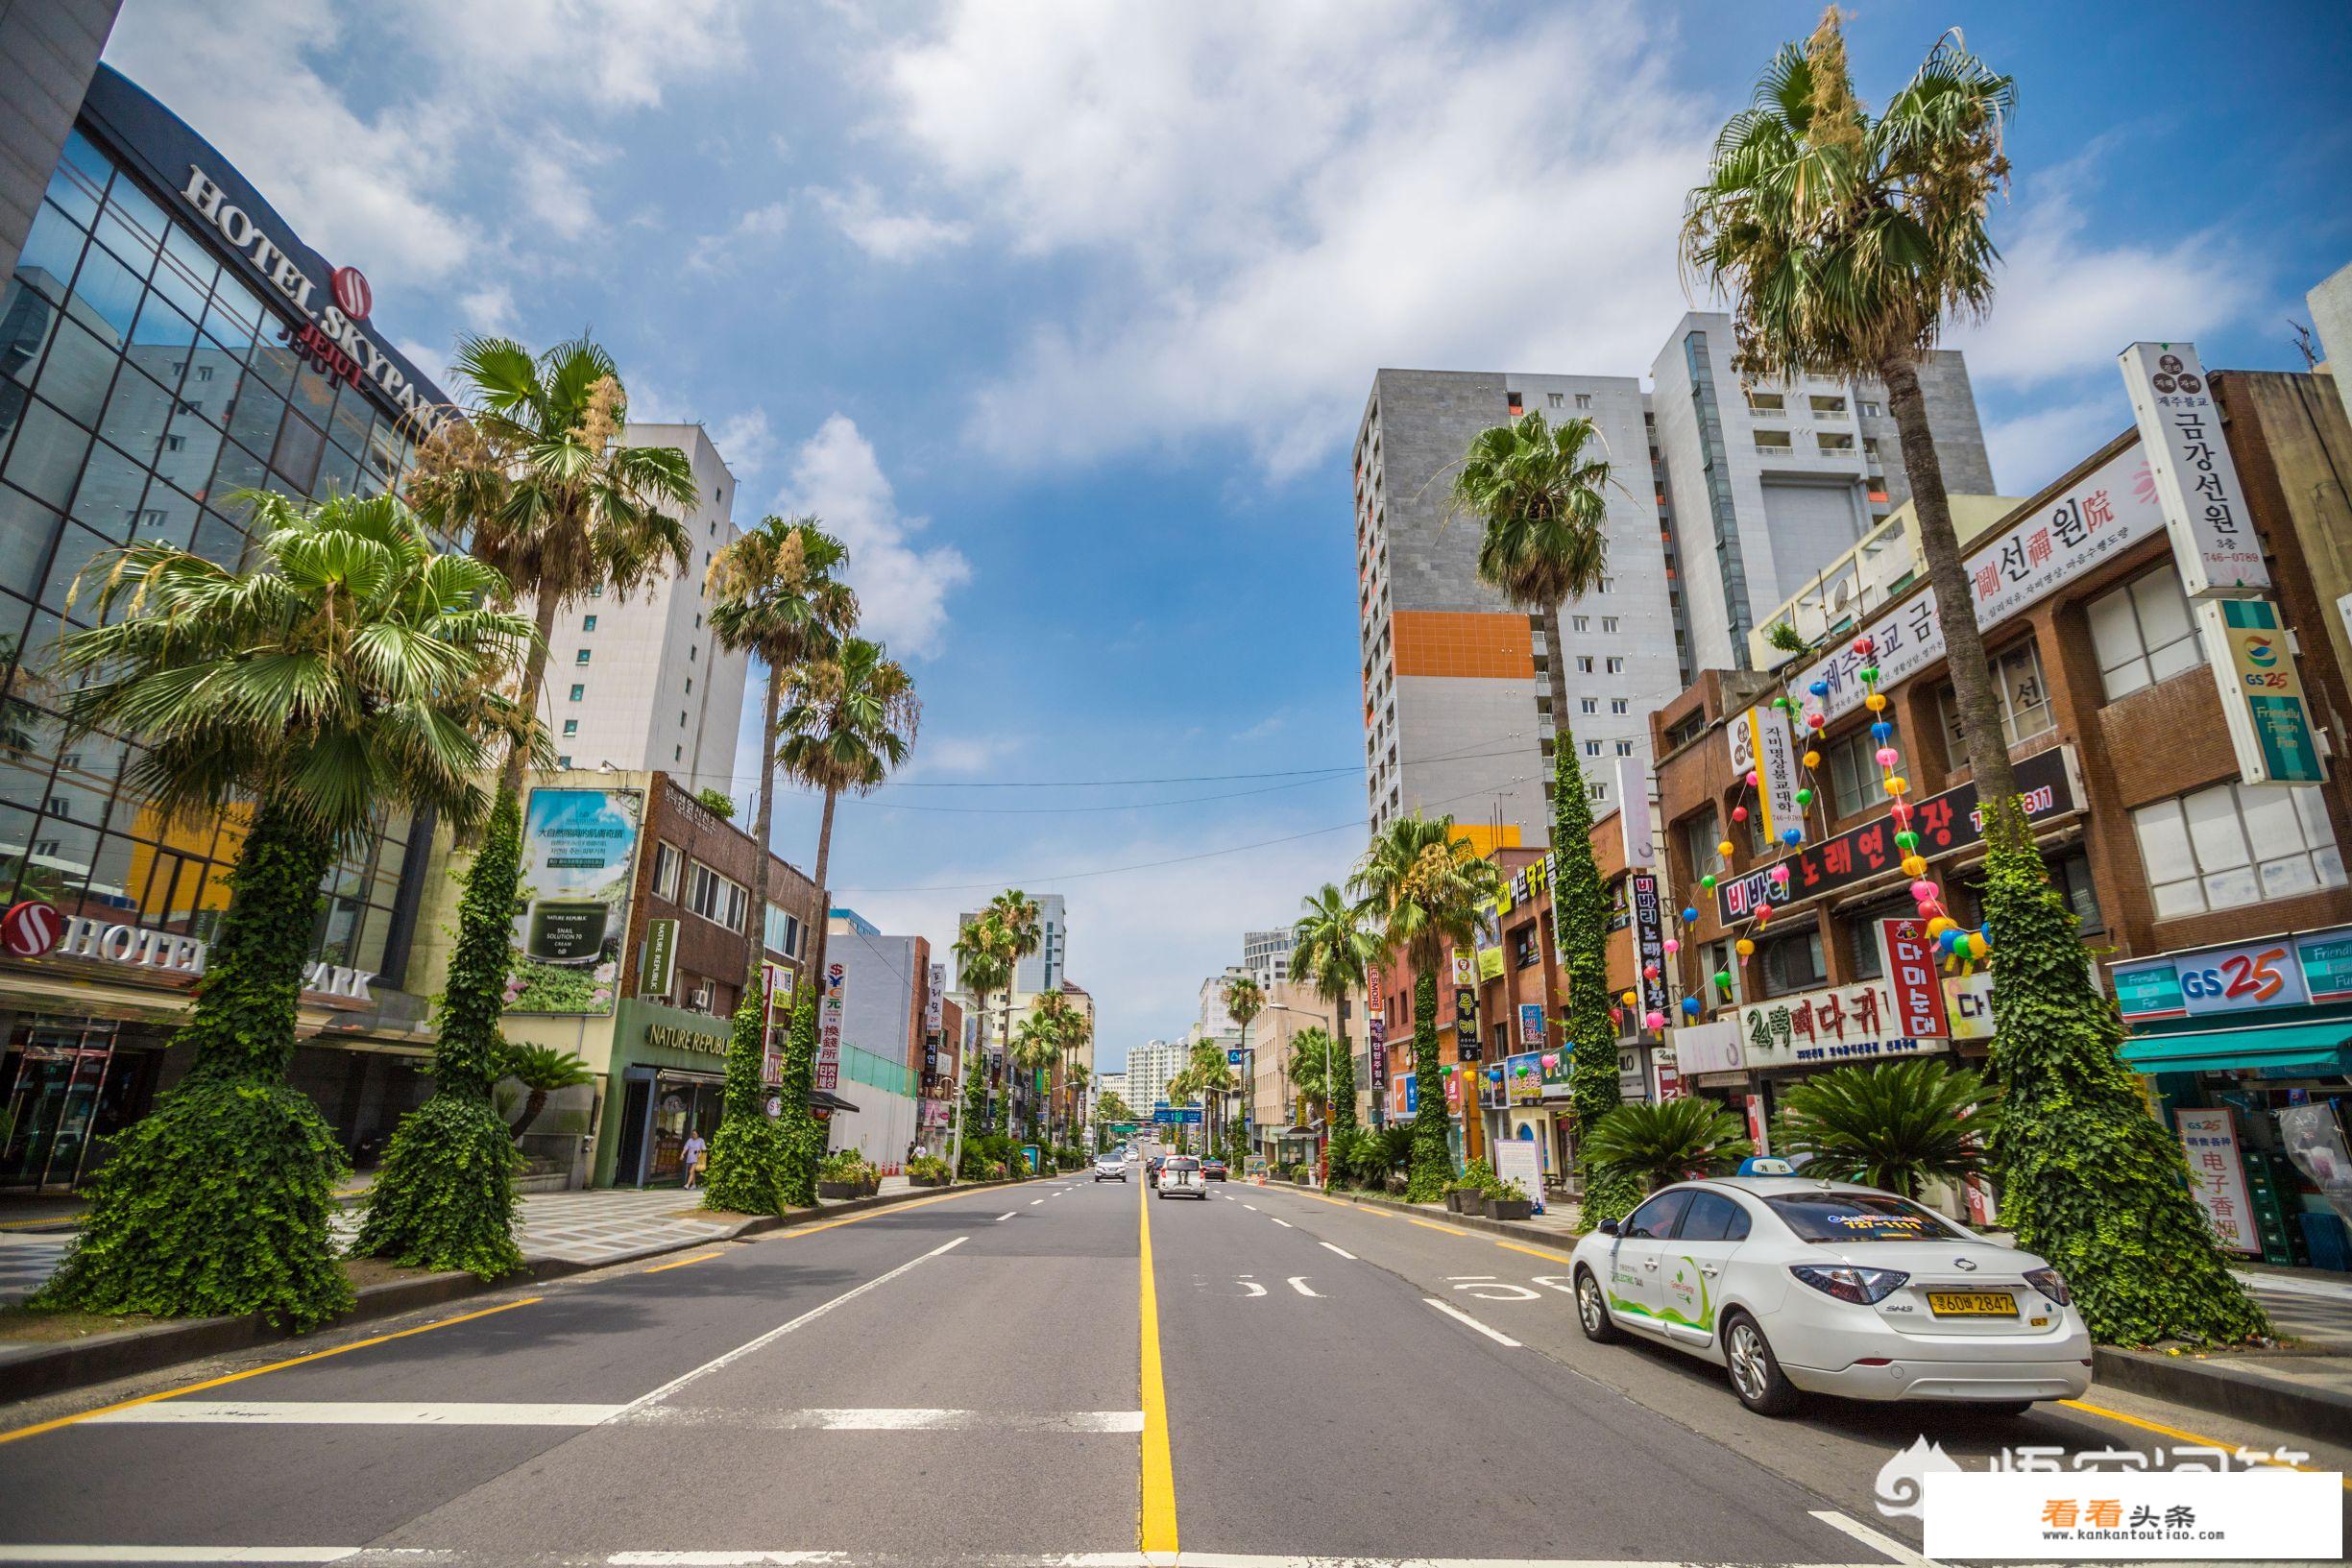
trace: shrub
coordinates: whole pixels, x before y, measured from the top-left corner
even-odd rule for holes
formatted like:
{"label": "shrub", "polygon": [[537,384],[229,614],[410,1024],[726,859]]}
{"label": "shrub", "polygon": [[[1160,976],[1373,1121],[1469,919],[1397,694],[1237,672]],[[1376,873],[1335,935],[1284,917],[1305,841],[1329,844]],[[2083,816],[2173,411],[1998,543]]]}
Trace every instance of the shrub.
{"label": "shrub", "polygon": [[856,1149],[844,1149],[828,1154],[817,1165],[817,1178],[821,1181],[846,1183],[861,1183],[872,1178],[873,1170]]}
{"label": "shrub", "polygon": [[1631,1181],[1646,1191],[1704,1170],[1711,1164],[1740,1159],[1752,1151],[1741,1119],[1714,1101],[1692,1097],[1660,1103],[1631,1102],[1606,1114],[1585,1136],[1581,1152],[1589,1169]]}
{"label": "shrub", "polygon": [[1483,1158],[1468,1161],[1459,1175],[1446,1182],[1443,1190],[1447,1193],[1460,1192],[1475,1192],[1489,1195],[1497,1195],[1500,1184],[1491,1165]]}
{"label": "shrub", "polygon": [[946,1160],[935,1156],[920,1156],[909,1160],[907,1170],[910,1179],[944,1183],[952,1177]]}

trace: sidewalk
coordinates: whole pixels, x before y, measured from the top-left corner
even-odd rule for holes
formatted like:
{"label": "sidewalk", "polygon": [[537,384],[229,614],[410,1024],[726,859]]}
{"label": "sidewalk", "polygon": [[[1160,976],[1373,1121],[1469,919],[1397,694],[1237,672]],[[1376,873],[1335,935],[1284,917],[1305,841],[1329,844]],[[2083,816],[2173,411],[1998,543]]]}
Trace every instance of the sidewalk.
{"label": "sidewalk", "polygon": [[[553,1260],[590,1266],[654,1248],[722,1241],[738,1233],[743,1221],[706,1216],[699,1211],[700,1194],[677,1189],[599,1189],[523,1196],[519,1206],[516,1238],[527,1262]],[[22,1300],[47,1279],[74,1240],[70,1225],[79,1208],[44,1221],[47,1230],[0,1230],[0,1306]],[[346,1206],[333,1223],[337,1243],[347,1243],[357,1232],[360,1217],[354,1198],[366,1192],[365,1182],[345,1190]],[[881,1178],[880,1196],[907,1192],[911,1184],[904,1174]]]}

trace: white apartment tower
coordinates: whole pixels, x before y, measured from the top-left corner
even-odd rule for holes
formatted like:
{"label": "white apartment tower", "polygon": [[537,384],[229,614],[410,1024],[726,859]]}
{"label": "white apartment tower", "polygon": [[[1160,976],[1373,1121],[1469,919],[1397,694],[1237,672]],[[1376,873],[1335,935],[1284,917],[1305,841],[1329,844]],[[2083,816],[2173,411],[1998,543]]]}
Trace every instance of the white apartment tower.
{"label": "white apartment tower", "polygon": [[683,519],[694,551],[689,571],[665,575],[623,601],[607,591],[564,607],[551,639],[546,690],[559,766],[666,771],[696,790],[706,786],[735,794],[734,765],[749,657],[718,648],[707,624],[709,602],[703,582],[712,559],[739,533],[731,519],[737,482],[700,424],[631,423],[622,438],[630,446],[678,447],[691,460],[696,490],[694,504]]}

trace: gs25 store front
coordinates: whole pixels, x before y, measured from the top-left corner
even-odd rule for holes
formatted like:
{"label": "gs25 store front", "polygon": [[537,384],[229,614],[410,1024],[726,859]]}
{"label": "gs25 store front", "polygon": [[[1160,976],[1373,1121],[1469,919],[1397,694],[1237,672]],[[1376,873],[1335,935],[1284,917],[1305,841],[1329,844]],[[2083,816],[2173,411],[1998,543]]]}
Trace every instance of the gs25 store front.
{"label": "gs25 store front", "polygon": [[2346,1238],[2352,1219],[2352,1156],[2346,1148],[2346,1105],[2352,1098],[2352,925],[2115,962],[2110,971],[2120,1009],[2133,1032],[2122,1054],[2146,1080],[2152,1109],[2182,1137],[2197,1194],[2224,1248],[2278,1265],[2352,1268]]}

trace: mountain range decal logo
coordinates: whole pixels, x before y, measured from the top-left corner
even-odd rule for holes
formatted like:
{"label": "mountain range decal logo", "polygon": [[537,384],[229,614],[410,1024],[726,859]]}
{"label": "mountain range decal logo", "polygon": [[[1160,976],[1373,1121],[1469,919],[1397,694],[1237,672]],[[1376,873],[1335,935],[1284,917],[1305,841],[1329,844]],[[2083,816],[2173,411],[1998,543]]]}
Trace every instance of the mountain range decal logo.
{"label": "mountain range decal logo", "polygon": [[1930,1443],[1922,1434],[1908,1449],[1897,1452],[1879,1471],[1875,1485],[1877,1508],[1883,1516],[1921,1518],[1924,1512],[1924,1477],[1929,1473],[1959,1472],[1963,1467],[1946,1454],[1939,1443]]}

